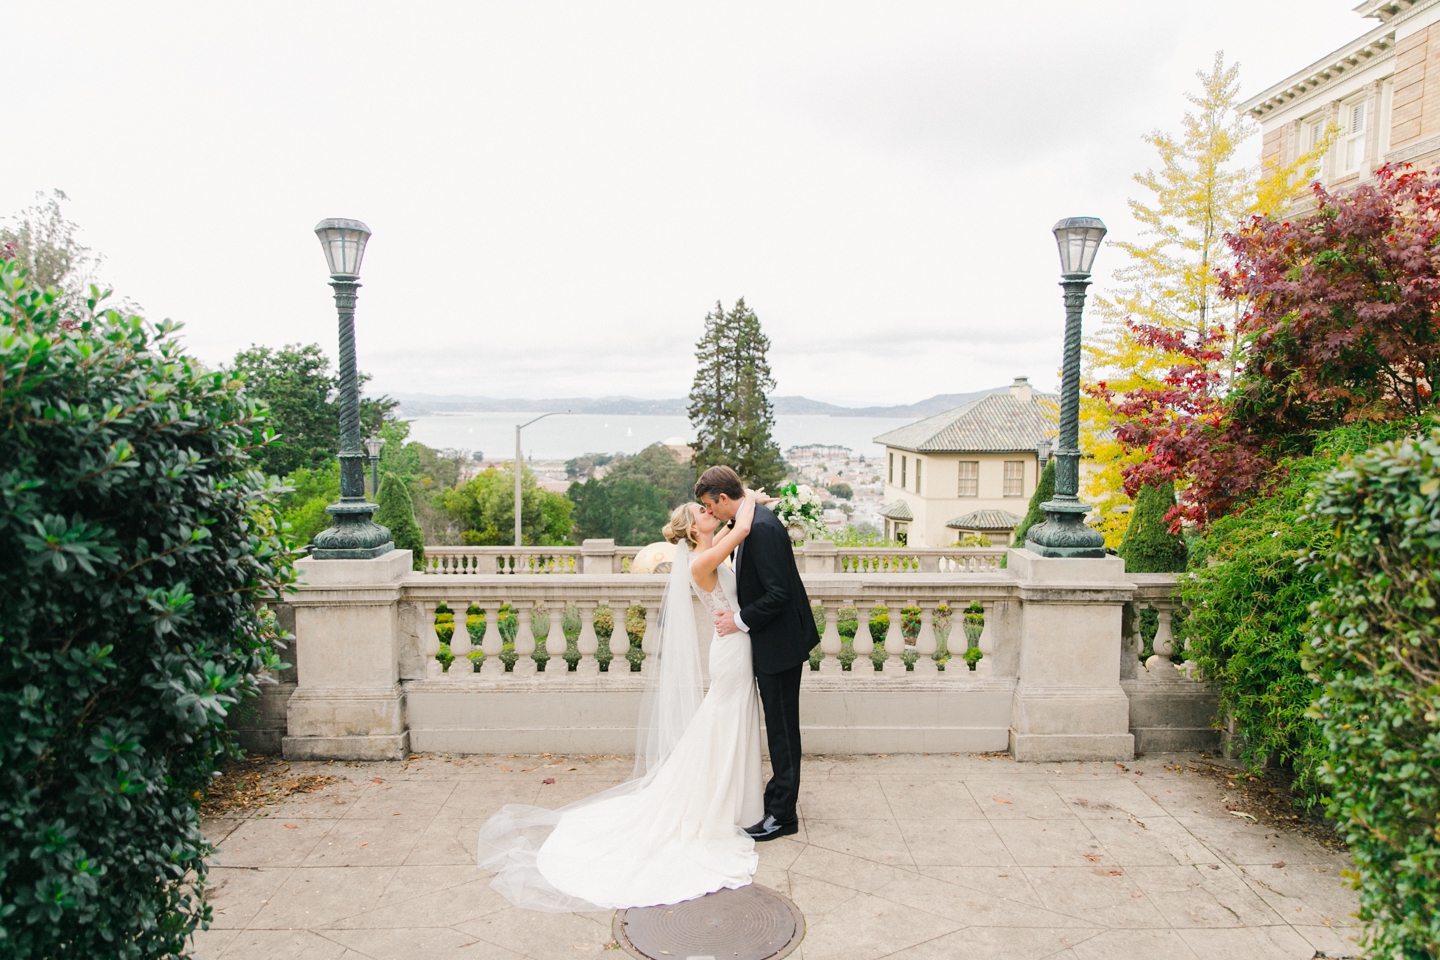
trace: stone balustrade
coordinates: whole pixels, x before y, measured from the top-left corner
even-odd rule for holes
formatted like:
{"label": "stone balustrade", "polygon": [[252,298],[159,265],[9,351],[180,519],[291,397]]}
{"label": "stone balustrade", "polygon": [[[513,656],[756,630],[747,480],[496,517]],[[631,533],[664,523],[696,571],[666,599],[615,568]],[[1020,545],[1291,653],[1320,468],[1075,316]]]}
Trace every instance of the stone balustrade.
{"label": "stone balustrade", "polygon": [[[579,546],[535,547],[458,546],[427,546],[423,572],[435,574],[528,574],[625,573],[642,546],[618,546],[611,540],[588,540]],[[981,573],[1000,570],[1005,548],[872,548],[838,547],[827,541],[810,541],[796,546],[797,561],[802,572],[854,574],[893,573]]]}
{"label": "stone balustrade", "polygon": [[[1134,755],[1137,736],[1149,744],[1212,746],[1213,695],[1175,671],[1158,633],[1150,665],[1139,664],[1134,628],[1126,637],[1124,609],[1153,605],[1168,620],[1174,581],[1167,575],[1126,575],[1121,560],[1052,560],[1018,550],[849,550],[812,542],[799,551],[805,587],[819,614],[818,665],[803,676],[802,725],[807,751],[823,753],[979,752],[1008,749],[1021,759],[1123,759]],[[289,605],[297,638],[283,745],[288,757],[378,758],[417,752],[629,754],[666,575],[625,573],[634,551],[603,540],[567,548],[434,548],[424,572],[412,572],[407,550],[366,561],[301,561],[302,584]],[[964,611],[973,603],[984,611],[976,670],[965,664]],[[435,616],[443,603],[454,615],[450,669],[443,671]],[[937,616],[946,607],[951,617],[949,662],[938,662]],[[640,651],[633,651],[624,622],[631,607],[645,612]],[[579,634],[570,650],[560,620],[567,607],[579,616]],[[711,620],[696,599],[692,605],[703,646],[712,640]],[[466,624],[467,609],[483,612],[484,631],[472,639]],[[500,630],[501,607],[514,624],[513,647],[506,651]],[[597,610],[609,609],[614,628],[607,638],[595,627]],[[874,636],[869,612],[887,611],[889,628]],[[855,609],[854,640],[841,637],[839,621]],[[906,640],[903,609],[919,612],[913,639]],[[475,670],[471,643],[485,654]]]}

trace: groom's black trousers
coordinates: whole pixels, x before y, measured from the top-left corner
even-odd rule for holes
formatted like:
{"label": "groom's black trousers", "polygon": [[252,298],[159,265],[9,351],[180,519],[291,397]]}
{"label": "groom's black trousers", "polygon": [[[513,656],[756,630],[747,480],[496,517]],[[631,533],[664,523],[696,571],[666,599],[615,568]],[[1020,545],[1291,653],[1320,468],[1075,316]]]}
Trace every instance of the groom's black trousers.
{"label": "groom's black trousers", "polygon": [[802,673],[809,668],[808,660],[792,668],[778,673],[757,673],[756,677],[767,729],[767,740],[773,775],[765,788],[764,807],[766,813],[782,823],[788,824],[796,821],[801,757],[801,738],[799,716],[799,698]]}

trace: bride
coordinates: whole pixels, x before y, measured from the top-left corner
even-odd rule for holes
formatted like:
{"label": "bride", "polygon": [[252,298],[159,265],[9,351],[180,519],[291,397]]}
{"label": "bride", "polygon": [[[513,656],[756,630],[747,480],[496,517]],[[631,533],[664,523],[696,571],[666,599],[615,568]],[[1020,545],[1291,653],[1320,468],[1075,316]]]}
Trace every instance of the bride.
{"label": "bride", "polygon": [[744,632],[713,636],[709,653],[710,691],[702,693],[698,638],[691,602],[693,589],[709,613],[738,609],[733,571],[722,562],[749,533],[757,503],[770,500],[748,490],[731,530],[714,540],[719,521],[692,502],[676,508],[663,533],[677,548],[657,625],[660,640],[640,711],[635,771],[631,779],[609,790],[553,811],[526,805],[506,805],[481,828],[478,853],[479,867],[497,873],[490,885],[518,907],[556,912],[606,910],[678,903],[721,889],[748,886],[759,862],[744,826],[764,818],[758,702],[749,637]]}

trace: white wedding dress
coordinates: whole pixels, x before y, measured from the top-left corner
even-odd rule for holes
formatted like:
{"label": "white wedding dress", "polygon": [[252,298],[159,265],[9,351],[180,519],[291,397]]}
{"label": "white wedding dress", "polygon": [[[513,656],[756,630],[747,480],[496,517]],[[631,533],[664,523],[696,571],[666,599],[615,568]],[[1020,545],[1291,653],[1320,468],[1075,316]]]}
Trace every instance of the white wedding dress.
{"label": "white wedding dress", "polygon": [[675,560],[659,623],[658,677],[652,680],[642,705],[636,775],[619,786],[556,811],[509,804],[481,828],[478,857],[481,868],[497,872],[491,886],[521,907],[561,912],[638,907],[683,902],[720,889],[748,886],[759,863],[753,841],[742,828],[764,818],[758,700],[749,639],[743,632],[713,637],[709,654],[710,689],[700,699],[697,644],[689,591],[694,590],[707,610],[738,609],[733,571],[722,564],[716,589],[706,594],[694,585],[683,543]]}

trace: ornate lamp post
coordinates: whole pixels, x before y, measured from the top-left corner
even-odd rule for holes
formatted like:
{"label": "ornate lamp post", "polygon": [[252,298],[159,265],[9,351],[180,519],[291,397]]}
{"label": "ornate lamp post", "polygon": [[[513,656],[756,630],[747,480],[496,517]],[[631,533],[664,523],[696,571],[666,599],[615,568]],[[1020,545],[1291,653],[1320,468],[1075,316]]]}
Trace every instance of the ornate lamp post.
{"label": "ornate lamp post", "polygon": [[370,462],[372,475],[371,495],[378,498],[378,464],[385,441],[381,436],[364,439],[364,446]]}
{"label": "ornate lamp post", "polygon": [[1063,219],[1053,227],[1061,258],[1066,321],[1059,433],[1053,498],[1041,505],[1047,520],[1029,529],[1026,548],[1042,556],[1064,558],[1104,558],[1104,536],[1083,523],[1089,507],[1078,500],[1078,416],[1082,311],[1094,259],[1107,229],[1098,218],[1079,217]]}
{"label": "ornate lamp post", "polygon": [[329,267],[339,319],[339,369],[341,500],[326,509],[334,518],[334,525],[316,535],[312,557],[316,559],[370,559],[392,551],[394,547],[389,530],[370,519],[378,506],[365,500],[364,465],[366,454],[361,448],[358,384],[354,337],[354,312],[361,261],[371,230],[361,221],[346,219],[325,219],[316,227]]}

